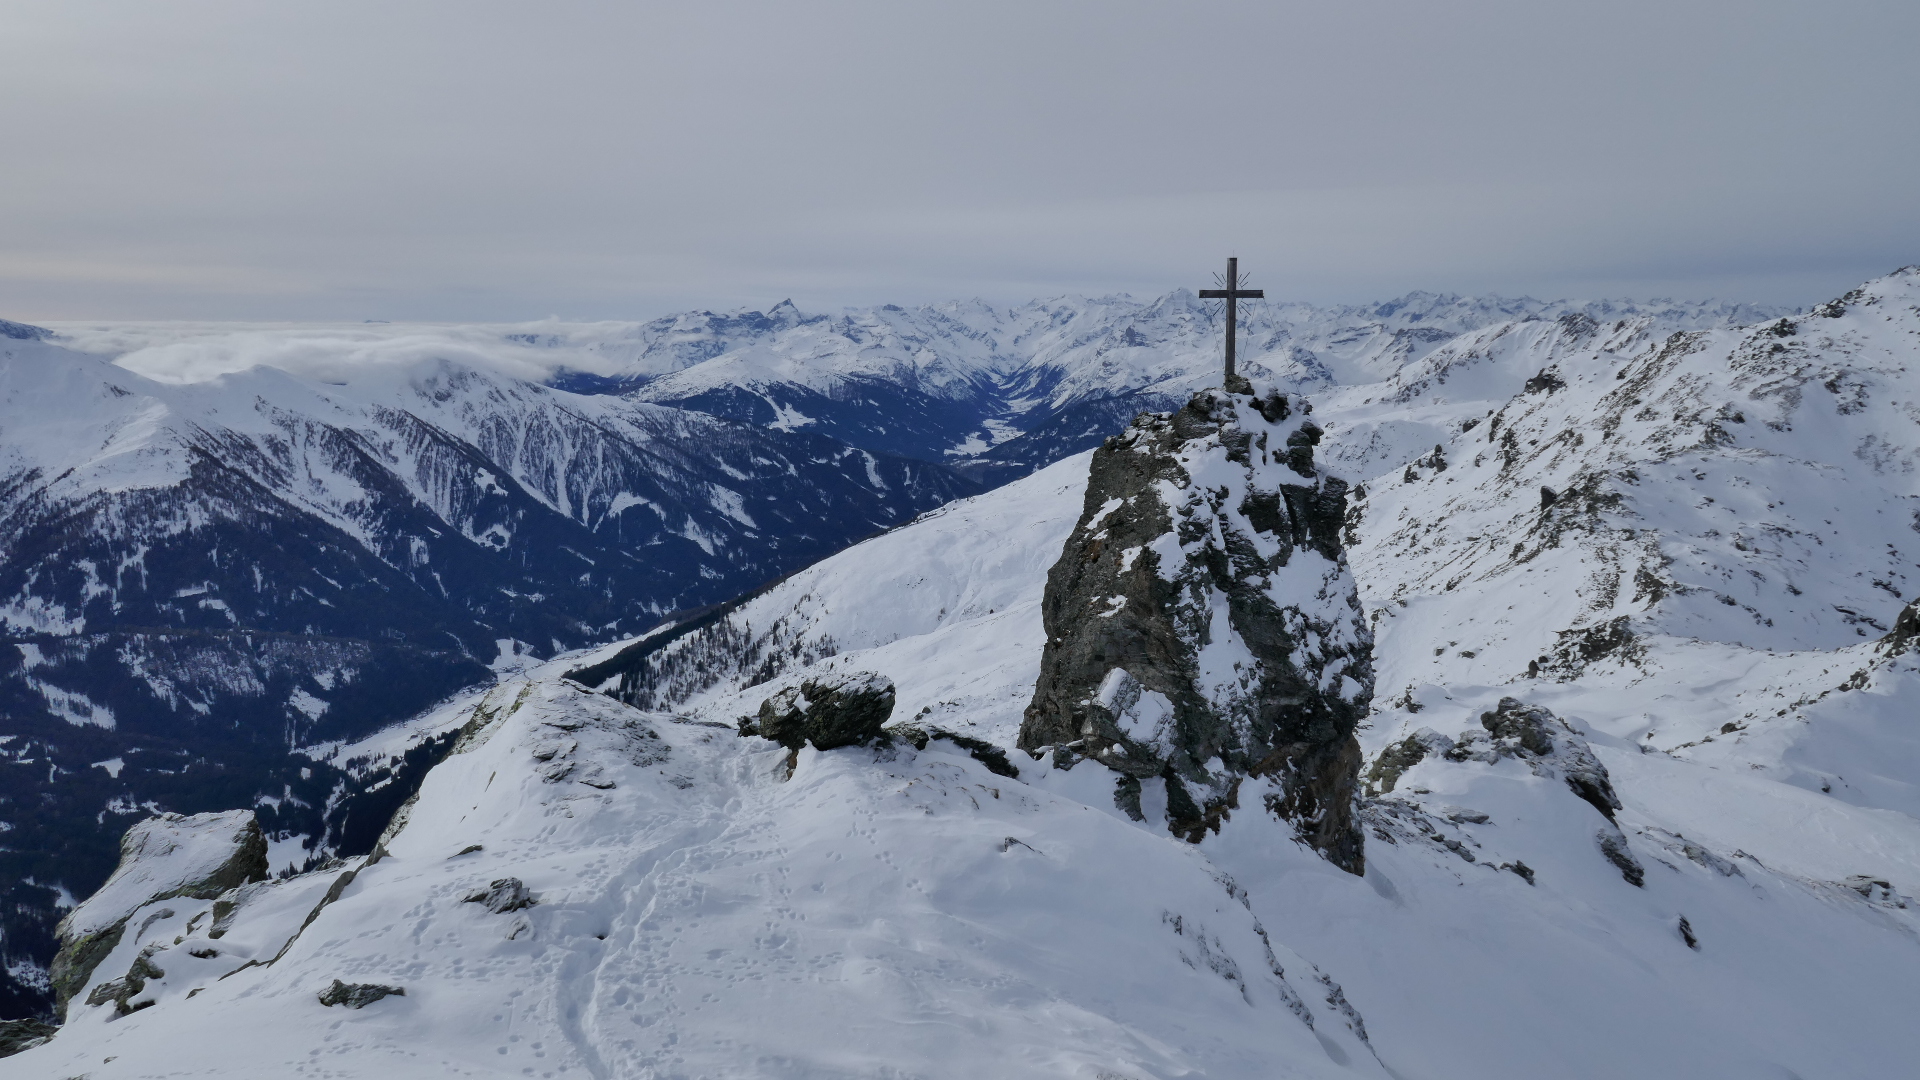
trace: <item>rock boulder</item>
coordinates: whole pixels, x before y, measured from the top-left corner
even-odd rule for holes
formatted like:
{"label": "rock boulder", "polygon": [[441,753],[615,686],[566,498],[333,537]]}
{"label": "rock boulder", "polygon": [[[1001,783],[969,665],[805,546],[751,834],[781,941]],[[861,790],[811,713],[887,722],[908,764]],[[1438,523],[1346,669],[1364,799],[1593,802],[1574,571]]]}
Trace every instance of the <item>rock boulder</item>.
{"label": "rock boulder", "polygon": [[895,706],[895,687],[889,678],[870,672],[824,674],[779,691],[764,701],[749,731],[796,750],[809,743],[822,750],[865,744],[879,737]]}

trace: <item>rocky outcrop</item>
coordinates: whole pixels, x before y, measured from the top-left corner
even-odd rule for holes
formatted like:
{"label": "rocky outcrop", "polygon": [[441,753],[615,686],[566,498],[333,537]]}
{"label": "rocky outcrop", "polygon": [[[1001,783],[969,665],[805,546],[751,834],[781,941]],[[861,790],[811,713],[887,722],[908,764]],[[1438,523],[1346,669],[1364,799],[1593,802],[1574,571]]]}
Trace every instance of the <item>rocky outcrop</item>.
{"label": "rocky outcrop", "polygon": [[1454,741],[1430,728],[1423,728],[1383,749],[1366,773],[1369,794],[1378,795],[1392,792],[1403,772],[1429,757],[1444,753],[1455,745]]}
{"label": "rocky outcrop", "polygon": [[36,1019],[0,1020],[0,1058],[11,1056],[40,1045],[53,1037],[59,1031],[55,1026]]}
{"label": "rocky outcrop", "polygon": [[912,722],[890,726],[884,733],[891,738],[901,740],[923,751],[933,741],[946,741],[965,752],[993,773],[1012,779],[1018,779],[1019,771],[1010,760],[1005,750],[989,742],[936,726]]}
{"label": "rocky outcrop", "polygon": [[1145,414],[1095,452],[1082,516],[1048,578],[1043,607],[1046,640],[1039,679],[1023,722],[1018,746],[1070,769],[1085,758],[1116,772],[1116,802],[1135,818],[1164,814],[1167,829],[1197,843],[1255,791],[1264,809],[1292,823],[1298,837],[1353,873],[1363,870],[1362,836],[1353,816],[1360,755],[1353,733],[1372,697],[1371,639],[1340,544],[1348,486],[1316,469],[1313,454],[1320,435],[1303,401],[1236,381],[1235,391],[1204,390],[1172,414]]}
{"label": "rocky outcrop", "polygon": [[1574,794],[1594,807],[1611,823],[1621,804],[1611,785],[1609,774],[1585,741],[1570,725],[1547,709],[1502,697],[1495,710],[1481,714],[1482,732],[1464,732],[1459,742],[1443,751],[1450,760],[1462,761],[1474,759],[1492,762],[1502,757],[1515,757],[1527,763],[1534,775],[1561,780]]}
{"label": "rocky outcrop", "polygon": [[[97,966],[119,945],[129,917],[146,904],[177,897],[211,899],[247,883],[268,878],[267,843],[251,811],[240,810],[196,815],[162,814],[135,824],[122,839],[119,865],[105,884],[63,919],[56,930],[61,944],[50,968],[57,1009],[63,1015],[69,1001],[87,986]],[[128,987],[145,977],[138,969],[148,960],[143,955],[124,979],[114,981]],[[127,995],[108,994],[125,1010]]]}
{"label": "rocky outcrop", "polygon": [[148,980],[164,979],[166,973],[153,962],[154,948],[150,947],[141,951],[124,976],[96,984],[85,1000],[89,1006],[114,1005],[116,1016],[124,1016],[154,1004],[153,999],[140,1000]]}
{"label": "rocky outcrop", "polygon": [[1898,615],[1892,629],[1880,639],[1880,651],[1893,656],[1901,655],[1912,650],[1920,636],[1920,599],[1907,604]]}
{"label": "rocky outcrop", "polygon": [[756,717],[741,725],[741,734],[757,734],[796,751],[809,743],[821,750],[864,744],[881,737],[883,726],[892,714],[896,697],[894,684],[883,676],[870,672],[826,673],[775,693],[763,702]]}
{"label": "rocky outcrop", "polygon": [[499,915],[529,907],[537,902],[528,888],[520,879],[509,877],[492,881],[487,888],[475,890],[463,897],[463,902],[480,903],[489,911]]}
{"label": "rocky outcrop", "polygon": [[318,998],[323,1006],[343,1005],[352,1009],[358,1009],[389,996],[405,996],[404,988],[375,984],[347,984],[335,978],[327,989],[319,993]]}
{"label": "rocky outcrop", "polygon": [[[1645,874],[1614,818],[1621,805],[1608,773],[1585,740],[1570,724],[1545,708],[1503,697],[1494,710],[1480,714],[1481,729],[1462,732],[1457,741],[1425,727],[1383,748],[1367,772],[1370,792],[1377,795],[1392,792],[1403,774],[1427,759],[1494,764],[1505,758],[1525,763],[1534,775],[1563,783],[1569,791],[1602,815],[1604,822],[1594,835],[1599,851],[1631,885],[1642,886]],[[1487,816],[1466,817],[1456,808],[1448,819],[1485,821]],[[1687,851],[1687,856],[1705,865],[1710,853]],[[1531,883],[1531,870],[1522,874]],[[1516,872],[1525,870],[1524,864],[1517,864]]]}

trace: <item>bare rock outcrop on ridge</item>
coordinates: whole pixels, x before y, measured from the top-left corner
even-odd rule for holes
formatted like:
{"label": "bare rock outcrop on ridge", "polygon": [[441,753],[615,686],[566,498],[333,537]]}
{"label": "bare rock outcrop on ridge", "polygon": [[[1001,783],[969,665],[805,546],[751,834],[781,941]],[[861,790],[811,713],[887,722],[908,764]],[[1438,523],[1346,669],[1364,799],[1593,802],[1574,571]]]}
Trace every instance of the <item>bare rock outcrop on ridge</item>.
{"label": "bare rock outcrop on ridge", "polygon": [[870,672],[827,673],[775,693],[762,703],[756,718],[741,725],[742,734],[756,734],[796,750],[810,743],[822,750],[863,744],[878,739],[895,706],[896,694],[894,684],[883,676]]}
{"label": "bare rock outcrop on ridge", "polygon": [[1018,743],[1036,756],[1050,748],[1057,767],[1070,768],[1086,757],[1118,773],[1116,802],[1136,818],[1164,818],[1170,831],[1197,843],[1253,791],[1266,810],[1293,823],[1299,838],[1348,871],[1362,872],[1364,848],[1353,810],[1361,754],[1353,735],[1372,698],[1371,639],[1344,558],[1340,536],[1348,486],[1316,469],[1312,451],[1321,434],[1301,400],[1276,392],[1258,394],[1240,379],[1234,391],[1204,390],[1172,414],[1143,414],[1094,454],[1082,518],[1048,577],[1042,613],[1047,636],[1038,683]]}
{"label": "bare rock outcrop on ridge", "polygon": [[[95,969],[121,941],[128,918],[147,903],[180,897],[210,900],[247,883],[268,878],[267,844],[252,811],[239,810],[186,816],[167,812],[134,824],[122,839],[120,865],[100,890],[66,916],[57,928],[61,944],[51,968],[57,1010],[63,1014],[69,1001],[87,986]],[[144,977],[150,962],[142,955],[121,984],[135,993]],[[127,994],[110,995],[126,1010]]]}

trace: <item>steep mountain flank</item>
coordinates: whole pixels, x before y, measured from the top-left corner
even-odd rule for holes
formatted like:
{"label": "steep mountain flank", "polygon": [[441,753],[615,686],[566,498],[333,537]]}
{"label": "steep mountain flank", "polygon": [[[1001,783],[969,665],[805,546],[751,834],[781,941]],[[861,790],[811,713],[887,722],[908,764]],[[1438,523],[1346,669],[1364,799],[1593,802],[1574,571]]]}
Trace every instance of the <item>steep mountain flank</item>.
{"label": "steep mountain flank", "polygon": [[1085,757],[1120,774],[1115,798],[1130,815],[1163,817],[1169,830],[1197,842],[1251,794],[1343,869],[1362,872],[1362,838],[1352,816],[1360,749],[1352,736],[1372,697],[1371,642],[1340,546],[1347,485],[1315,470],[1312,449],[1320,434],[1301,401],[1273,390],[1257,395],[1242,381],[1241,392],[1203,391],[1175,413],[1143,415],[1094,454],[1081,518],[1047,580],[1043,614],[1047,642],[1018,745],[1036,755],[1048,749],[1060,769]]}

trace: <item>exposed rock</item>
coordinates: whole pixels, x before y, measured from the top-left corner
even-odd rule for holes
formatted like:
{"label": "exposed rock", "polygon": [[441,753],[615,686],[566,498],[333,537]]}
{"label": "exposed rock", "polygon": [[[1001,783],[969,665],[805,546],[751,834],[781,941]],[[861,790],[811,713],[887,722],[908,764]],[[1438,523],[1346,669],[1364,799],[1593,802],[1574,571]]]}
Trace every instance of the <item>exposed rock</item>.
{"label": "exposed rock", "polygon": [[1893,628],[1880,639],[1881,650],[1889,655],[1901,655],[1911,650],[1916,639],[1920,639],[1920,599],[1907,604],[1896,618]]}
{"label": "exposed rock", "polygon": [[375,984],[349,984],[335,979],[327,989],[319,993],[318,998],[322,1006],[344,1005],[349,1008],[358,1009],[389,996],[405,996],[404,988]]}
{"label": "exposed rock", "polygon": [[1003,749],[986,741],[938,727],[909,723],[896,725],[886,729],[885,734],[909,743],[917,749],[925,749],[931,741],[945,740],[962,749],[992,772],[1016,780],[1020,774]]}
{"label": "exposed rock", "polygon": [[152,962],[152,954],[154,950],[150,947],[139,954],[125,976],[97,984],[86,998],[87,1005],[95,1007],[111,1003],[115,1006],[116,1016],[123,1016],[154,1004],[153,999],[139,1000],[147,980],[165,978],[165,972]]}
{"label": "exposed rock", "polygon": [[1238,807],[1245,782],[1254,781],[1265,809],[1293,823],[1298,837],[1350,872],[1363,870],[1362,836],[1353,815],[1360,754],[1353,733],[1372,697],[1371,641],[1340,546],[1348,486],[1314,466],[1313,449],[1321,434],[1301,403],[1282,394],[1208,390],[1171,414],[1143,414],[1095,453],[1081,519],[1049,576],[1042,610],[1047,639],[1039,677],[1018,744],[1035,755],[1051,747],[1056,767],[1070,768],[1085,757],[1117,772],[1116,803],[1137,816],[1144,784],[1165,784],[1168,830],[1196,842]]}
{"label": "exposed rock", "polygon": [[0,1020],[0,1058],[11,1056],[47,1042],[58,1032],[58,1027],[35,1019]]}
{"label": "exposed rock", "polygon": [[1527,705],[1514,698],[1502,698],[1495,711],[1482,714],[1481,723],[1490,737],[1465,732],[1456,746],[1445,752],[1453,760],[1479,759],[1491,761],[1501,757],[1515,757],[1525,761],[1537,776],[1561,779],[1573,793],[1594,807],[1611,823],[1621,804],[1611,785],[1609,774],[1585,741],[1571,726],[1545,708]]}
{"label": "exposed rock", "polygon": [[891,680],[872,672],[827,673],[777,692],[763,702],[750,732],[743,727],[742,734],[756,734],[796,750],[809,743],[822,750],[865,744],[879,737],[895,706],[895,688]]}
{"label": "exposed rock", "polygon": [[1430,728],[1422,728],[1407,737],[1383,749],[1367,773],[1369,794],[1377,795],[1393,791],[1399,778],[1404,772],[1429,756],[1443,755],[1454,747],[1454,741]]}
{"label": "exposed rock", "polygon": [[1610,823],[1596,834],[1596,839],[1602,853],[1620,872],[1627,882],[1637,887],[1644,887],[1644,870],[1630,850],[1624,835],[1617,827]]}
{"label": "exposed rock", "polygon": [[476,890],[463,897],[463,902],[480,903],[495,914],[504,914],[534,905],[536,901],[527,886],[518,878],[508,877],[492,881],[487,888]]}
{"label": "exposed rock", "polygon": [[223,895],[216,900],[212,908],[213,919],[207,935],[210,939],[220,940],[230,930],[237,915],[253,899],[272,888],[274,883],[270,880],[248,884]]}
{"label": "exposed rock", "polygon": [[[63,1014],[69,1001],[86,987],[97,965],[120,943],[127,919],[144,904],[176,897],[212,899],[244,884],[268,878],[267,844],[251,811],[241,810],[188,816],[166,813],[134,824],[122,839],[119,865],[105,884],[63,919],[57,930],[61,945],[50,968],[57,1010]],[[130,972],[125,981],[139,979],[138,972]]]}
{"label": "exposed rock", "polygon": [[1654,827],[1646,827],[1641,834],[1660,844],[1670,851],[1704,868],[1709,869],[1725,877],[1745,876],[1739,866],[1731,861],[1718,855],[1704,846],[1683,836]]}
{"label": "exposed rock", "polygon": [[[1606,821],[1596,836],[1602,855],[1619,869],[1626,881],[1640,887],[1645,873],[1615,821],[1615,812],[1622,805],[1611,784],[1609,774],[1577,731],[1549,710],[1510,698],[1502,698],[1495,710],[1481,714],[1481,731],[1463,731],[1456,742],[1425,728],[1384,748],[1368,771],[1369,787],[1377,794],[1391,791],[1404,772],[1432,756],[1455,762],[1478,761],[1492,765],[1505,757],[1525,762],[1534,775],[1564,783],[1570,792],[1600,813]],[[1454,824],[1487,822],[1488,814],[1456,807],[1445,807],[1440,815]],[[1733,867],[1692,844],[1699,854],[1686,854],[1704,866],[1711,861],[1727,868],[1722,873],[1738,873]],[[1532,871],[1515,864],[1510,868],[1532,883]],[[1375,807],[1392,807],[1391,800],[1368,804]]]}
{"label": "exposed rock", "polygon": [[1559,373],[1549,367],[1528,378],[1524,385],[1524,392],[1530,394],[1544,392],[1551,393],[1555,391],[1565,389],[1567,385]]}
{"label": "exposed rock", "polygon": [[118,946],[125,929],[125,918],[97,933],[73,936],[61,935],[61,945],[50,967],[50,979],[55,996],[55,1012],[63,1017],[69,1001],[84,989],[98,965]]}
{"label": "exposed rock", "polygon": [[1906,908],[1908,899],[1897,892],[1889,881],[1869,875],[1852,875],[1839,884],[1846,888],[1858,893],[1861,897],[1875,903],[1897,908]]}

